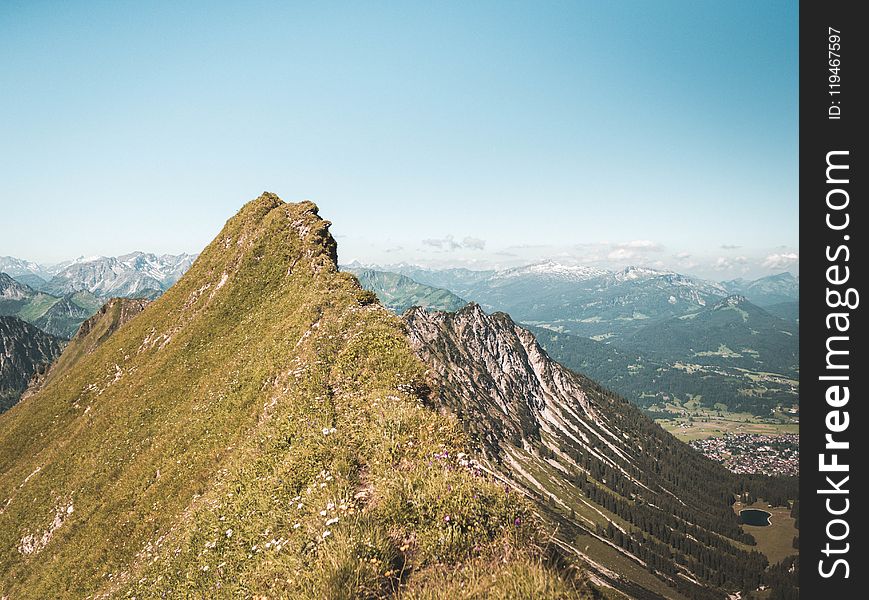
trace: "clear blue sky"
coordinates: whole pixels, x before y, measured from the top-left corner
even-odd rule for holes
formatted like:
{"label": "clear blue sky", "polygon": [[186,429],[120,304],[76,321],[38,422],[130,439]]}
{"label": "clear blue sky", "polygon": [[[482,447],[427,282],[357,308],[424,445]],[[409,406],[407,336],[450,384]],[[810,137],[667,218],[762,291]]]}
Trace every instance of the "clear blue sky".
{"label": "clear blue sky", "polygon": [[288,201],[312,199],[332,222],[342,261],[507,265],[550,257],[569,262],[654,264],[705,275],[758,274],[797,268],[797,3],[772,1],[351,3],[275,2],[5,2],[0,3],[0,253],[49,263],[81,255],[114,255],[138,249],[157,252],[199,251],[244,202],[269,189]]}

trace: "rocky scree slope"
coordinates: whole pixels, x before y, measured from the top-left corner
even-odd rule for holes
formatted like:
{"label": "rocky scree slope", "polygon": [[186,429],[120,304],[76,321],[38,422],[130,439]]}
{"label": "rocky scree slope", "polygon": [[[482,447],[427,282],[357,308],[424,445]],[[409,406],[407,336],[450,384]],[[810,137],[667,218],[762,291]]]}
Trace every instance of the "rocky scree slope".
{"label": "rocky scree slope", "polygon": [[[536,518],[524,498],[459,461],[469,442],[456,421],[422,406],[426,369],[410,348],[401,321],[376,303],[351,275],[337,272],[335,243],[313,203],[287,204],[268,192],[247,205],[230,221],[179,281],[141,313],[46,381],[40,389],[0,419],[0,595],[18,598],[74,597],[229,597],[358,598],[390,596],[400,590],[406,598],[519,597],[552,598],[589,597],[588,587],[575,572],[553,569],[546,560]],[[85,337],[99,333],[94,326],[82,329]]]}
{"label": "rocky scree slope", "polygon": [[[488,314],[472,303],[454,314],[413,309],[404,314],[412,347],[430,368],[432,380],[436,382],[435,403],[457,416],[476,443],[488,469],[525,490],[541,512],[558,525],[559,545],[589,561],[589,568],[608,583],[627,591],[633,597],[679,594],[692,598],[721,598],[733,591],[755,589],[762,579],[767,559],[744,548],[754,540],[742,531],[731,507],[735,493],[759,484],[735,479],[727,470],[691,450],[641,414],[634,406],[548,358],[531,334],[502,313]],[[647,574],[653,572],[659,584],[614,573],[613,564],[621,564],[624,575],[639,566]]]}

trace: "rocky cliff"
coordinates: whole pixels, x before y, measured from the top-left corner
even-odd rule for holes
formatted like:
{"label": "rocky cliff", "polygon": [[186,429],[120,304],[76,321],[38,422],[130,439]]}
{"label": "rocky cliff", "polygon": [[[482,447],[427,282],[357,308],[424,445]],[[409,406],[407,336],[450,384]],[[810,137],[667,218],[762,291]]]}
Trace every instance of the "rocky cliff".
{"label": "rocky cliff", "polygon": [[46,333],[16,317],[0,316],[0,412],[5,411],[16,403],[34,375],[45,373],[49,366],[60,354],[65,344],[64,340]]}

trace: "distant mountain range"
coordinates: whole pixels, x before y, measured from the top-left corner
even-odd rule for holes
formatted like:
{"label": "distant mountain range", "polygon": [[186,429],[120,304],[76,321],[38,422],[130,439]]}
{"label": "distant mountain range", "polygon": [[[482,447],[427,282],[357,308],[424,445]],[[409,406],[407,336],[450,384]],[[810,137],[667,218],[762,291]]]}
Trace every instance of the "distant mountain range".
{"label": "distant mountain range", "polygon": [[[714,283],[674,273],[641,268],[612,271],[547,262],[503,271],[433,270],[403,266],[405,278],[418,277],[430,287],[420,287],[420,282],[382,274],[377,278],[360,277],[361,284],[377,294],[384,304],[400,313],[415,300],[433,295],[439,284],[470,300],[481,303],[487,310],[505,311],[532,328],[547,351],[566,366],[590,376],[643,407],[652,408],[696,399],[708,406],[722,405],[728,409],[768,416],[778,408],[799,404],[799,376],[798,279],[787,273],[748,282]],[[790,301],[771,305],[768,312],[744,296],[729,293],[733,287],[750,291],[761,299]],[[359,273],[367,272],[355,263],[344,268]],[[439,310],[456,310],[450,306],[433,306]],[[392,298],[402,298],[400,305],[394,305]]]}
{"label": "distant mountain range", "polygon": [[[725,600],[767,587],[774,598],[795,587],[796,577],[778,578],[733,509],[734,500],[758,497],[779,507],[797,498],[797,479],[733,474],[668,434],[627,401],[551,359],[528,330],[503,313],[489,313],[473,302],[452,313],[410,308],[401,319],[388,311],[350,274],[337,269],[337,245],[314,203],[287,204],[266,192],[230,219],[191,269],[154,304],[114,299],[84,324],[53,367],[17,406],[0,415],[0,595],[12,598],[106,597],[471,598],[605,598]],[[378,284],[430,293],[399,278],[374,276]],[[734,299],[735,308],[721,307],[730,322],[750,310]]]}
{"label": "distant mountain range", "polygon": [[651,357],[669,358],[676,354],[684,354],[689,361],[710,365],[742,368],[749,371],[781,373],[798,376],[799,368],[799,329],[797,325],[774,316],[750,302],[744,296],[732,295],[711,306],[696,312],[649,325],[623,340],[623,346]]}
{"label": "distant mountain range", "polygon": [[48,293],[35,290],[4,273],[0,273],[0,315],[15,316],[34,325],[43,331],[62,338],[68,339],[73,336],[82,322],[96,312],[105,301],[88,291],[71,292],[61,296],[55,296]]}
{"label": "distant mountain range", "polygon": [[723,282],[723,284],[731,294],[738,294],[744,296],[753,303],[763,307],[797,301],[799,296],[799,277],[787,272],[752,280],[739,279]]}
{"label": "distant mountain range", "polygon": [[684,317],[677,317],[653,324],[626,338],[607,343],[540,327],[532,328],[540,343],[550,355],[569,368],[585,374],[643,407],[660,409],[669,404],[697,399],[705,406],[769,416],[779,407],[787,408],[799,403],[799,333],[797,324],[776,317],[738,296],[730,296],[716,304]]}
{"label": "distant mountain range", "polygon": [[[432,310],[456,311],[470,299],[489,311],[503,311],[535,330],[554,358],[593,377],[643,406],[650,407],[676,399],[698,398],[708,405],[718,404],[766,415],[778,406],[798,403],[798,350],[799,278],[787,272],[758,279],[713,282],[669,271],[630,266],[618,271],[546,261],[507,270],[431,269],[410,265],[391,266],[395,271],[352,263],[341,268],[355,274],[365,288],[375,292],[384,306],[399,314],[416,305]],[[196,255],[161,255],[136,252],[118,257],[81,258],[49,267],[10,257],[0,258],[0,269],[7,270],[14,280],[0,278],[0,314],[18,316],[50,333],[66,339],[111,296],[158,297],[190,267]],[[721,318],[724,309],[747,317],[741,321]]]}
{"label": "distant mountain range", "polygon": [[[593,267],[563,265],[551,260],[536,264],[498,271],[471,271],[467,269],[432,270],[415,266],[401,265],[375,269],[382,271],[393,271],[411,278],[417,282],[449,290],[460,297],[478,302],[487,310],[504,311],[523,323],[544,326],[568,333],[601,339],[623,337],[646,326],[651,322],[684,315],[715,303],[732,294],[740,294],[760,304],[798,301],[799,280],[788,273],[766,277],[753,281],[714,282],[673,272],[639,267],[628,267],[617,272]],[[357,263],[346,266],[349,270],[358,271],[363,267]]]}
{"label": "distant mountain range", "polygon": [[352,268],[346,269],[355,275],[363,287],[375,292],[383,305],[397,314],[401,314],[411,307],[418,306],[432,310],[456,311],[468,302],[449,291],[419,283],[404,275],[389,272],[366,269],[356,269]]}
{"label": "distant mountain range", "polygon": [[34,289],[59,296],[78,291],[88,291],[100,297],[120,297],[147,296],[167,290],[190,266],[197,256],[188,254],[170,255],[156,255],[139,251],[116,257],[84,257],[50,266],[45,266],[12,257],[0,257],[0,270]]}
{"label": "distant mountain range", "polygon": [[182,276],[195,260],[196,254],[158,255],[140,252],[134,252],[118,257],[105,257],[81,258],[51,266],[43,266],[33,262],[11,257],[0,257],[0,315],[15,315],[54,335],[69,339],[74,335],[81,323],[95,313],[109,297],[129,297],[153,299],[159,296]]}

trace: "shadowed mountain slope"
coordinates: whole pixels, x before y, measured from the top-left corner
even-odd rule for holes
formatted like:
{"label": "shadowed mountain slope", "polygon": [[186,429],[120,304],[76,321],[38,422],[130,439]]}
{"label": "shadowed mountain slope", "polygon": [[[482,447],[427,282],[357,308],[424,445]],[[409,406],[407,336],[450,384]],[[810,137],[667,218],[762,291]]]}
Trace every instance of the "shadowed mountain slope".
{"label": "shadowed mountain slope", "polygon": [[42,331],[30,324],[16,317],[0,316],[0,412],[4,411],[16,403],[34,375],[44,373],[62,351],[65,341]]}

